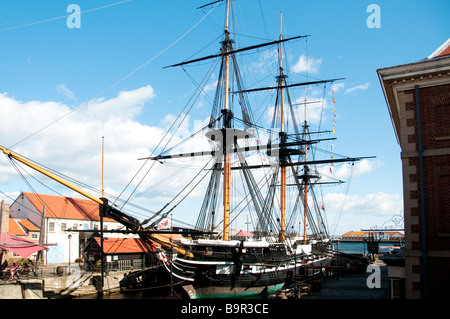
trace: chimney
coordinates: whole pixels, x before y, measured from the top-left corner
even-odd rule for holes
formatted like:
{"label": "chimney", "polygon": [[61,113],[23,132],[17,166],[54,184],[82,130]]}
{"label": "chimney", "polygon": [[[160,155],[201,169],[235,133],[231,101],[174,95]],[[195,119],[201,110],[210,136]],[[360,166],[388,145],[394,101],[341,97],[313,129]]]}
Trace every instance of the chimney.
{"label": "chimney", "polygon": [[3,199],[1,202],[0,209],[0,232],[3,233],[8,233],[9,231],[10,205],[5,203],[4,203]]}

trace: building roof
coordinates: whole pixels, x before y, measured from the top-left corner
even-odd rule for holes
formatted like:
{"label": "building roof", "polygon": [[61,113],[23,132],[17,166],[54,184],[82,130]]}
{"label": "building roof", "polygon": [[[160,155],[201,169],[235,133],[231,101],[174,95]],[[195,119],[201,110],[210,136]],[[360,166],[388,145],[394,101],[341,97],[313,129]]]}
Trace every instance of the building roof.
{"label": "building roof", "polygon": [[[139,238],[105,238],[103,242],[103,247],[104,253],[109,254],[135,253],[140,253],[153,252],[155,251],[155,247],[145,242]],[[93,238],[100,248],[100,238],[96,237],[97,238]]]}
{"label": "building roof", "polygon": [[450,38],[445,42],[435,51],[428,57],[428,59],[437,58],[438,58],[450,55]]}
{"label": "building roof", "polygon": [[441,57],[450,55],[450,45],[446,47],[437,57]]}
{"label": "building roof", "polygon": [[360,231],[349,231],[342,235],[342,237],[356,236],[357,237],[363,237],[363,236],[368,234],[368,232]]}
{"label": "building roof", "polygon": [[386,101],[398,143],[400,143],[400,107],[398,99],[398,91],[414,90],[415,86],[434,85],[448,83],[450,72],[450,39],[449,39],[443,44],[427,58],[416,62],[378,69],[377,71]]}
{"label": "building roof", "polygon": [[241,230],[235,235],[234,236],[250,237],[253,237],[254,235],[253,233]]}
{"label": "building roof", "polygon": [[[99,213],[99,204],[87,199],[82,199],[60,196],[23,192],[21,196],[26,196],[38,211],[42,213],[45,203],[46,209],[46,217],[65,219],[87,220],[91,220],[95,221],[100,220]],[[112,219],[105,218],[104,221],[112,221]]]}
{"label": "building roof", "polygon": [[377,231],[375,230],[371,232],[365,231],[349,231],[342,235],[342,237],[348,237],[352,236],[357,237],[363,237],[371,234],[372,233],[377,233],[381,232],[390,236],[391,237],[395,236],[395,235],[404,237],[403,236],[405,235],[403,233],[396,231]]}
{"label": "building roof", "polygon": [[25,219],[18,219],[10,218],[9,221],[9,229],[8,233],[15,236],[27,236],[29,231],[34,231],[39,232],[40,230],[32,223],[29,220]]}

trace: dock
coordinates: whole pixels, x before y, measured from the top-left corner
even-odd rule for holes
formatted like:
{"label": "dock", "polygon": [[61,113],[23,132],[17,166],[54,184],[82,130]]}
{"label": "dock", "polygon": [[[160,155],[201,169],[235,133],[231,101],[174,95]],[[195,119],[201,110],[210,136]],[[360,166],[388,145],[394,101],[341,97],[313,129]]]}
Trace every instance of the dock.
{"label": "dock", "polygon": [[390,299],[390,288],[387,265],[378,260],[371,264],[380,268],[380,284],[379,288],[373,287],[369,287],[368,282],[372,273],[371,271],[363,271],[354,267],[345,270],[340,267],[333,266],[323,267],[321,271],[312,276],[297,275],[295,279],[296,283],[284,290],[278,293],[274,298],[279,299],[303,299],[307,300],[322,299],[352,299],[377,300]]}
{"label": "dock", "polygon": [[[120,282],[129,271],[116,271],[108,273],[104,278],[103,290],[101,286],[101,277],[99,272],[79,270],[69,273],[67,265],[52,266],[41,269],[39,277],[25,277],[9,282],[2,281],[0,285],[0,299],[50,299],[91,298],[96,299],[101,295],[115,294],[120,293]],[[376,260],[373,264],[380,268],[380,288],[368,288],[367,281],[371,273],[353,266],[349,268],[344,268],[337,266],[309,267],[310,274],[297,274],[293,280],[293,284],[269,299],[303,299],[307,300],[314,299],[390,299],[390,290],[387,267],[381,260]]]}
{"label": "dock", "polygon": [[76,298],[82,296],[96,296],[100,293],[105,294],[120,291],[120,281],[128,271],[119,271],[111,272],[104,277],[103,290],[101,286],[101,274],[97,272],[83,270],[77,266],[68,267],[67,263],[58,265],[44,265],[39,270],[37,276],[21,276],[20,279],[15,278],[11,281],[2,280],[0,284],[0,299],[47,299]]}

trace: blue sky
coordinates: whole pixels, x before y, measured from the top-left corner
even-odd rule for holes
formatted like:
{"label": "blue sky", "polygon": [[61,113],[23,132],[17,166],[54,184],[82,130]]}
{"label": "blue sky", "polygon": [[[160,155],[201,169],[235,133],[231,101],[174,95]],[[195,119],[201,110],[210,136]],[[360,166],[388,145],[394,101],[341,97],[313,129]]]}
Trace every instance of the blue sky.
{"label": "blue sky", "polygon": [[[209,1],[148,1],[142,0],[120,1],[20,1],[0,0],[0,114],[2,123],[0,143],[26,156],[95,187],[100,185],[101,136],[105,136],[108,158],[106,183],[111,193],[119,194],[141,164],[135,159],[148,155],[164,132],[170,118],[177,115],[195,89],[181,68],[162,69],[166,65],[217,52],[223,29],[223,6],[196,9]],[[283,36],[312,35],[306,40],[295,41],[289,48],[286,63],[301,68],[301,57],[308,56],[310,79],[346,78],[335,89],[337,121],[336,152],[350,156],[377,156],[357,166],[335,232],[341,233],[382,224],[402,211],[402,182],[400,152],[376,71],[380,68],[419,61],[427,57],[449,38],[450,23],[448,17],[450,2],[446,0],[370,1],[357,0],[339,1],[302,1],[236,0],[234,8],[238,20],[239,46],[250,45],[276,39],[279,34],[279,11],[283,13]],[[6,159],[0,159],[0,197],[10,204],[20,191],[31,191]],[[170,187],[145,199],[139,198],[140,203],[157,210],[171,192]],[[80,28],[69,28],[67,7],[74,3],[81,9]],[[380,28],[369,28],[367,21],[372,12],[366,12],[370,4],[376,4],[380,10]],[[328,195],[327,209],[336,210],[343,197],[342,191]],[[192,130],[195,120],[203,120],[209,112],[199,106],[185,129]],[[47,193],[52,192],[36,182],[36,190]],[[58,192],[73,195],[70,191],[51,184]],[[197,81],[201,79],[196,68],[190,70]],[[184,220],[186,216],[178,212],[175,219]],[[151,178],[164,178],[163,170]]]}

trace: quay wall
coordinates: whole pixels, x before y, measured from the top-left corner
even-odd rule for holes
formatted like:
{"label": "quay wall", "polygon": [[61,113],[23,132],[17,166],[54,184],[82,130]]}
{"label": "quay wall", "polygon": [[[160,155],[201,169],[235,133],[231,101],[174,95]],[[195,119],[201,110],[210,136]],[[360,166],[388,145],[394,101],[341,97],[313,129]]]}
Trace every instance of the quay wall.
{"label": "quay wall", "polygon": [[29,281],[18,284],[13,283],[9,284],[0,285],[0,299],[44,299],[43,294],[43,284],[42,280],[32,280],[34,281]]}
{"label": "quay wall", "polygon": [[[80,272],[67,275],[55,276],[51,276],[40,279],[21,279],[20,281],[0,285],[0,299],[46,299],[69,298],[73,298],[95,294],[102,292],[101,285],[101,276],[99,273],[87,272]],[[115,292],[120,290],[120,281],[128,271],[116,271],[104,276],[103,293]]]}

